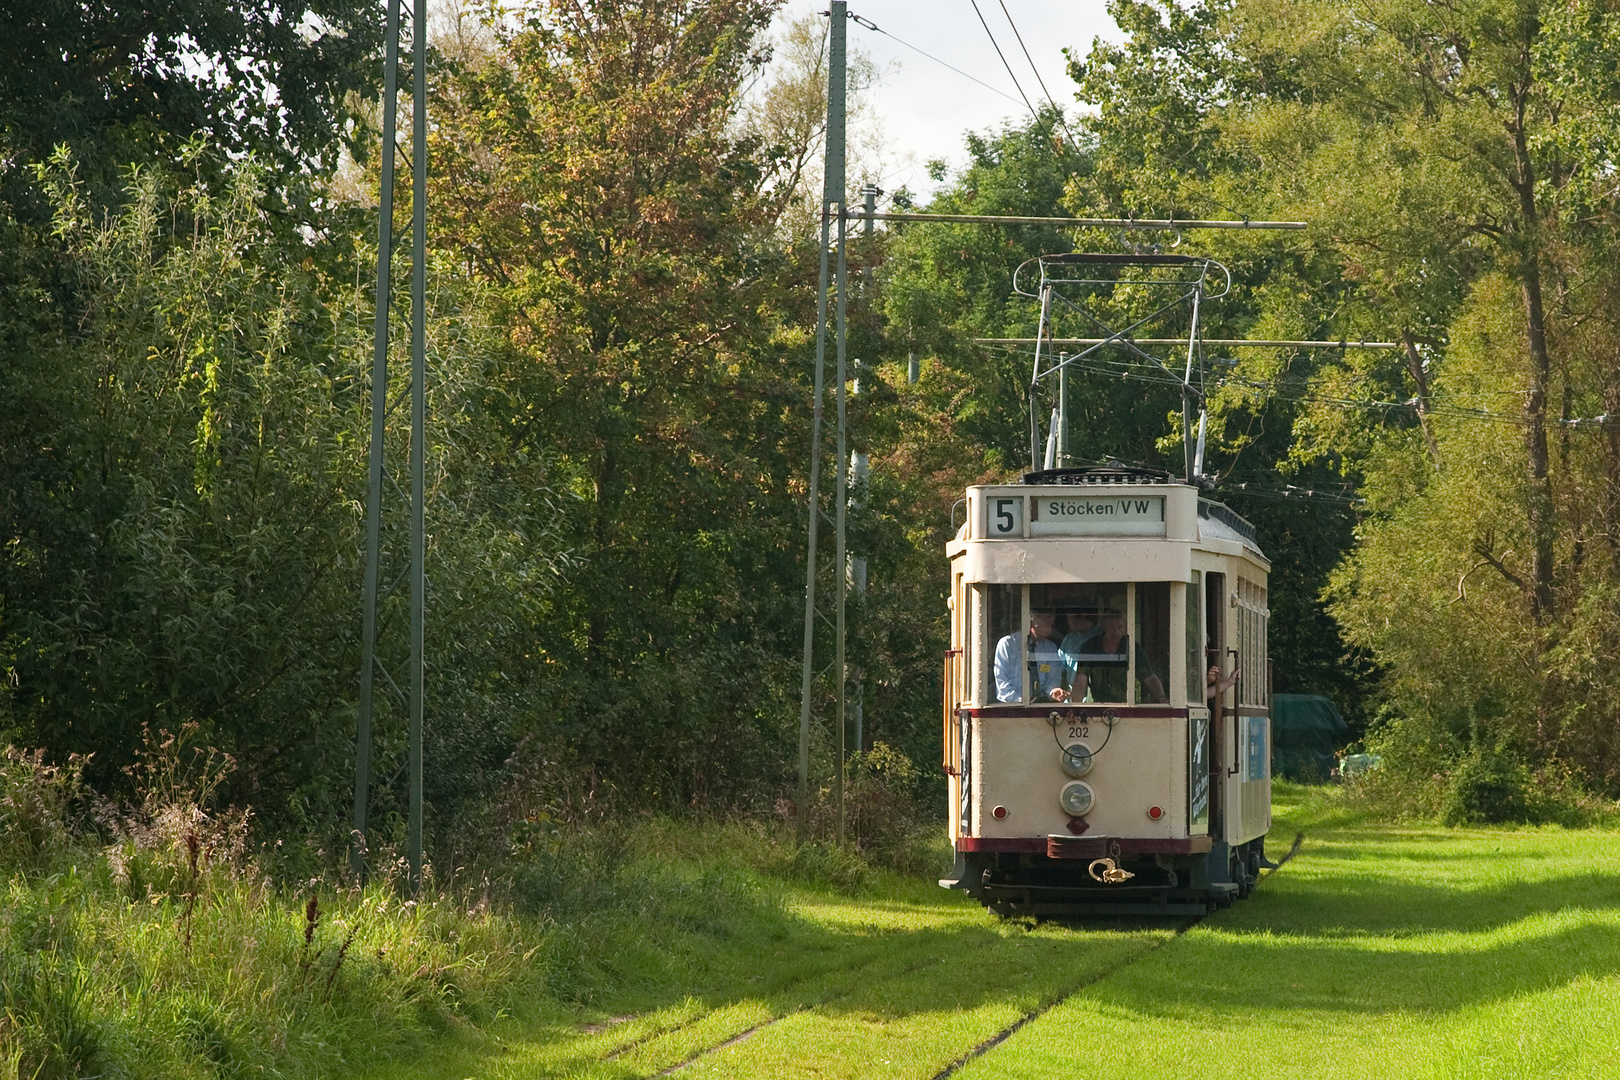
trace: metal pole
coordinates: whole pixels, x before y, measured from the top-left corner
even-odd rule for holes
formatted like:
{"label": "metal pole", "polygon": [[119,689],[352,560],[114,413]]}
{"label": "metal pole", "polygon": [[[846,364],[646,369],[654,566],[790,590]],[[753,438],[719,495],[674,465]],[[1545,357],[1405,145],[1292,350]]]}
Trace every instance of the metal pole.
{"label": "metal pole", "polygon": [[836,698],[837,736],[836,788],[838,797],[836,839],[840,848],[845,842],[845,771],[847,751],[847,734],[846,603],[848,588],[846,557],[847,492],[848,482],[847,450],[846,275],[846,218],[840,213],[837,229],[837,273],[836,350],[837,372],[836,401],[837,423],[835,459],[839,464],[836,486],[835,564],[838,568],[835,627],[836,647],[835,669],[837,674]]}
{"label": "metal pole", "polygon": [[416,893],[422,885],[423,812],[423,761],[425,558],[425,466],[425,216],[427,167],[426,76],[427,0],[415,0],[413,26],[413,221],[412,318],[411,519],[410,526],[411,570],[411,636],[408,860],[411,892]]}
{"label": "metal pole", "polygon": [[1194,361],[1197,355],[1200,307],[1202,292],[1202,281],[1193,289],[1190,331],[1187,343],[1187,358],[1182,387],[1182,403],[1184,442],[1184,460],[1186,480],[1190,484],[1196,481],[1196,467],[1193,428],[1192,390],[1190,381]]}
{"label": "metal pole", "polygon": [[819,477],[822,454],[820,441],[823,415],[826,311],[829,273],[830,211],[824,202],[821,242],[816,355],[813,398],[811,452],[808,504],[808,542],[804,613],[799,754],[799,789],[796,820],[796,841],[801,845],[807,840],[807,827],[809,747],[817,548],[819,517]]}
{"label": "metal pole", "polygon": [[819,516],[818,498],[823,410],[831,223],[835,212],[842,220],[844,175],[845,41],[847,0],[833,0],[831,13],[827,129],[818,296],[817,333],[809,491],[809,509],[801,697],[798,798],[796,827],[797,842],[802,845],[807,839],[808,784],[817,543]]}
{"label": "metal pole", "polygon": [[1052,289],[1051,285],[1043,282],[1041,293],[1041,311],[1035,340],[1034,361],[1032,376],[1028,391],[1030,415],[1031,463],[1032,471],[1040,468],[1041,458],[1037,391],[1040,374],[1041,347],[1042,339],[1046,333],[1051,301]]}
{"label": "metal pole", "polygon": [[1070,457],[1068,404],[1067,397],[1067,354],[1060,353],[1058,372],[1058,431],[1056,447],[1057,451],[1057,467],[1066,468]]}
{"label": "metal pole", "polygon": [[[853,505],[856,510],[863,508],[869,480],[869,459],[866,453],[856,450],[850,453],[850,469],[854,487]],[[853,708],[853,744],[856,754],[864,750],[864,673],[857,667],[854,683]],[[858,599],[864,599],[867,586],[867,562],[865,558],[852,553],[849,560],[849,570],[851,587]],[[859,393],[859,381],[855,391]]]}
{"label": "metal pole", "polygon": [[367,824],[377,615],[380,550],[381,497],[384,453],[391,284],[393,191],[396,144],[399,0],[389,0],[387,14],[376,291],[374,322],[374,349],[371,386],[371,428],[369,452],[361,667],[359,689],[351,865],[357,877],[366,875]]}

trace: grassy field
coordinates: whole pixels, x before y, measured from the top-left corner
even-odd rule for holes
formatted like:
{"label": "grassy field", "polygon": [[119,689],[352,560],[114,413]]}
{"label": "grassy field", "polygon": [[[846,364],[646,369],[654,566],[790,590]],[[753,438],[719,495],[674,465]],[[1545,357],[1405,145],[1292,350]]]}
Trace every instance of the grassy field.
{"label": "grassy field", "polygon": [[1278,805],[1278,839],[1300,828],[1308,835],[1298,857],[1244,903],[1202,922],[1168,947],[1075,994],[957,1074],[964,1079],[1055,1076],[1082,1066],[1098,1075],[1224,1077],[1613,1077],[1620,1074],[1620,833],[1611,830],[1390,828],[1343,815],[1331,801],[1300,799],[1297,791]]}
{"label": "grassy field", "polygon": [[1134,1076],[1611,1077],[1620,1050],[1620,830],[1540,828],[1466,830],[1385,826],[1327,789],[1279,788],[1275,852],[1305,832],[1300,854],[1245,901],[1194,926],[1039,924],[999,920],[922,876],[887,873],[824,847],[795,850],[778,827],[648,822],[581,833],[536,856],[514,892],[528,914],[489,909],[466,887],[438,887],[419,904],[404,904],[390,887],[272,886],[240,846],[240,829],[183,803],[155,804],[108,843],[57,825],[71,779],[12,755],[1,766],[0,1080],[75,1077],[355,1076],[378,1080],[699,1077],[963,1077]]}
{"label": "grassy field", "polygon": [[1030,1013],[1063,999],[953,1074],[962,1078],[1051,1077],[1064,1075],[1234,1077],[1614,1077],[1620,1060],[1620,833],[1611,830],[1390,828],[1343,809],[1329,792],[1281,790],[1273,848],[1284,850],[1297,830],[1308,834],[1298,856],[1247,900],[1178,935],[1171,928],[1040,925],[997,921],[927,884],[887,880],[855,899],[802,889],[781,893],[781,922],[762,940],[731,941],[694,969],[690,993],[676,1000],[624,994],[538,1025],[514,1021],[440,1046],[439,1058],[385,1071],[386,1077],[647,1077],[670,1071],[690,1077],[935,1077]]}
{"label": "grassy field", "polygon": [[648,1077],[679,1066],[681,1076],[752,1076],[931,1077],[960,1054],[1066,990],[1075,978],[1101,975],[1171,940],[1174,931],[1163,928],[1108,929],[1080,935],[1066,928],[1001,922],[929,883],[886,878],[858,897],[844,897],[819,889],[787,889],[778,895],[778,919],[735,921],[715,941],[687,943],[687,985],[656,980],[609,996],[593,1007],[510,1021],[444,1044],[435,1056],[398,1063],[375,1074],[379,1078],[411,1078]]}

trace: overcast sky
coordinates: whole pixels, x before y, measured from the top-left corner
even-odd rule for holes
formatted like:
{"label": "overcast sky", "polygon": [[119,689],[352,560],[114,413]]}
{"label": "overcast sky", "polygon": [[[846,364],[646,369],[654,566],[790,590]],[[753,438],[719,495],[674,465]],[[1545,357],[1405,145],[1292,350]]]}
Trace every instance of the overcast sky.
{"label": "overcast sky", "polygon": [[[925,170],[928,159],[943,158],[954,166],[965,162],[963,133],[998,127],[1007,121],[1029,118],[1017,86],[1039,107],[1044,96],[1035,71],[1052,97],[1072,115],[1075,111],[1074,85],[1065,72],[1065,46],[1084,56],[1096,36],[1118,41],[1123,37],[1105,10],[1104,0],[977,0],[978,8],[1017,79],[1015,87],[970,0],[850,0],[849,11],[878,26],[882,34],[850,21],[848,46],[867,52],[885,73],[874,99],[886,150],[882,187],[889,192],[903,185],[920,195],[933,189]],[[826,0],[789,0],[782,17],[829,9]],[[1028,60],[1011,27],[1015,27],[1030,55]]]}

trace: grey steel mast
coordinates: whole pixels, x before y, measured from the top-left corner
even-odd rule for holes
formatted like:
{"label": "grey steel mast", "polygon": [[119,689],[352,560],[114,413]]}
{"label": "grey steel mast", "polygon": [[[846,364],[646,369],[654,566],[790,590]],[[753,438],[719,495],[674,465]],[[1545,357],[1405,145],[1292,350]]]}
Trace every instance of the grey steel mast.
{"label": "grey steel mast", "polygon": [[[842,440],[843,381],[843,237],[845,226],[845,85],[847,0],[832,0],[831,11],[828,96],[821,235],[810,475],[808,502],[809,510],[801,694],[798,794],[796,832],[800,845],[807,839],[807,814],[809,799],[809,752],[818,533],[819,515],[819,481],[822,452],[821,440],[832,227],[835,215],[838,221],[839,251],[838,341],[840,436]],[[840,834],[842,830],[842,762],[840,758]],[[837,537],[842,558],[842,529]],[[840,726],[842,722],[842,692],[840,688]],[[839,518],[842,525],[842,506],[840,502]]]}
{"label": "grey steel mast", "polygon": [[411,583],[410,604],[411,639],[408,858],[411,891],[416,892],[422,884],[423,810],[423,743],[425,615],[425,265],[427,150],[427,107],[426,74],[427,0],[415,0],[413,35],[413,211],[411,489]]}
{"label": "grey steel mast", "polygon": [[[837,590],[835,625],[835,660],[837,741],[835,789],[837,795],[836,842],[841,848],[845,841],[845,773],[847,749],[847,726],[846,604],[848,589],[846,529],[848,488],[847,419],[846,299],[847,295],[846,254],[847,219],[841,202],[837,229],[837,295],[836,350],[837,372],[836,401],[837,422],[835,460],[838,464],[835,491],[835,559]],[[841,201],[843,184],[843,162],[840,154],[839,184]]]}
{"label": "grey steel mast", "polygon": [[[377,654],[380,595],[382,493],[385,470],[389,338],[392,289],[393,221],[401,0],[389,0],[387,14],[376,294],[366,528],[366,564],[363,589],[362,652],[357,715],[356,769],[351,864],[359,877],[366,874],[371,745],[375,705],[375,675],[381,667]],[[427,148],[426,143],[426,0],[415,0],[413,11],[412,252],[411,396],[409,553],[410,601],[410,669],[405,697],[409,718],[409,788],[407,855],[411,891],[419,890],[422,879],[423,736],[425,627],[425,266]],[[383,677],[398,693],[398,686],[383,669]]]}

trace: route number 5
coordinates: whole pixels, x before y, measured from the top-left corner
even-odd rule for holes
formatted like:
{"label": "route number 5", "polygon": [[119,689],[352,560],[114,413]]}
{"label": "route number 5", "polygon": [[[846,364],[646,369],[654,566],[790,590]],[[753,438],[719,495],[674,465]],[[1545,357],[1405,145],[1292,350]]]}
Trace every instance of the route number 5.
{"label": "route number 5", "polygon": [[993,498],[989,500],[989,532],[991,536],[1004,537],[1021,535],[1022,529],[1021,520],[1024,500],[1015,496],[1010,498]]}

